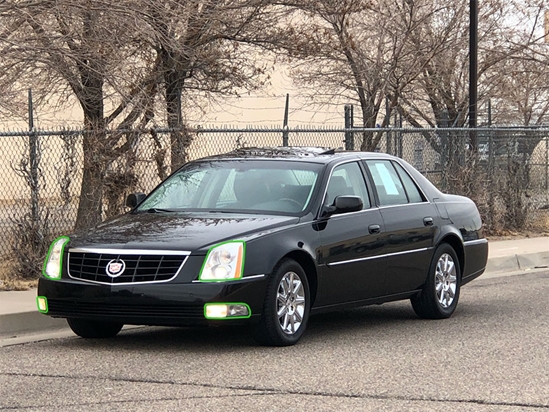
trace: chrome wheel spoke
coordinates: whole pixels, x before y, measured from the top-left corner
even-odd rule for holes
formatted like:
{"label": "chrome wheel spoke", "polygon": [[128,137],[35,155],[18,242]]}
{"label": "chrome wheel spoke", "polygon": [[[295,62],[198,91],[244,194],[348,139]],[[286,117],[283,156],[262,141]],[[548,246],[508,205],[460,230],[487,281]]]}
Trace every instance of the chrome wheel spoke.
{"label": "chrome wheel spoke", "polygon": [[435,288],[437,292],[437,294],[439,294],[441,290],[442,292],[443,286],[443,282],[437,282],[435,286]]}
{"label": "chrome wheel spoke", "polygon": [[437,282],[443,282],[444,280],[444,276],[442,272],[437,270],[436,275],[435,273],[435,278]]}
{"label": "chrome wheel spoke", "polygon": [[284,319],[282,325],[281,325],[283,330],[286,331],[288,326],[290,315],[286,312],[284,315]]}
{"label": "chrome wheel spoke", "polygon": [[446,267],[445,274],[450,274],[456,271],[454,269],[455,267],[455,265],[453,261],[448,261]]}
{"label": "chrome wheel spoke", "polygon": [[287,331],[293,334],[296,330],[295,325],[295,316],[291,316],[290,319],[290,329]]}
{"label": "chrome wheel spoke", "polygon": [[294,282],[294,286],[292,290],[292,293],[296,296],[301,289],[302,287],[302,285],[301,281],[298,280]]}

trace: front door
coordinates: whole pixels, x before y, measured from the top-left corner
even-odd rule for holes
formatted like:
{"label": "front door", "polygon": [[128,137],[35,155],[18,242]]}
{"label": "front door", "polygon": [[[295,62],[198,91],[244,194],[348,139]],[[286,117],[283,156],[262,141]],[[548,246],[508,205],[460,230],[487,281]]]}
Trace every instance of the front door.
{"label": "front door", "polygon": [[360,196],[363,200],[363,210],[339,215],[335,214],[326,219],[320,218],[314,225],[320,233],[321,245],[317,250],[317,257],[319,264],[319,276],[317,300],[315,306],[323,306],[362,300],[379,296],[383,289],[386,261],[383,256],[385,244],[385,230],[382,217],[378,208],[373,208],[361,168],[357,162],[348,162],[335,167],[327,184],[324,205],[332,205],[336,196],[345,195]]}

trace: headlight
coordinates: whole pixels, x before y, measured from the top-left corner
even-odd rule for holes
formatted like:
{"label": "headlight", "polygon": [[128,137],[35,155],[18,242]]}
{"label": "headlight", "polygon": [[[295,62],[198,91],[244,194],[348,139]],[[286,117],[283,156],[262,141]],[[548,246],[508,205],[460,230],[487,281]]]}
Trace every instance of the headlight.
{"label": "headlight", "polygon": [[48,278],[57,280],[61,278],[62,268],[62,262],[64,247],[69,242],[69,238],[65,236],[55,239],[49,249],[44,265],[43,270],[43,275]]}
{"label": "headlight", "polygon": [[241,279],[244,265],[245,249],[245,242],[241,241],[230,241],[214,246],[209,250],[204,262],[199,278],[200,281],[209,281],[214,282]]}

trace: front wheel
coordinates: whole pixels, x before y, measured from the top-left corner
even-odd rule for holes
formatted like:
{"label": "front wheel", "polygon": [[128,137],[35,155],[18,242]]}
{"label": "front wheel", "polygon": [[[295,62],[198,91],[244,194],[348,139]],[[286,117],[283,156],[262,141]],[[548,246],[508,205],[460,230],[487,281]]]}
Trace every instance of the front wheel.
{"label": "front wheel", "polygon": [[460,292],[460,270],[459,261],[453,248],[449,244],[445,243],[439,246],[434,253],[432,261],[430,265],[427,281],[420,294],[411,298],[412,306],[415,312],[420,318],[431,319],[442,319],[450,317],[456,309],[458,303]]}
{"label": "front wheel", "polygon": [[309,287],[306,275],[302,267],[295,260],[285,259],[275,269],[268,285],[264,303],[262,317],[256,329],[255,338],[261,344],[272,346],[288,346],[297,343],[305,331],[310,311],[310,298]]}
{"label": "front wheel", "polygon": [[82,319],[68,318],[67,322],[72,331],[77,335],[83,338],[97,339],[100,338],[111,338],[117,335],[124,325],[122,323],[110,322],[94,321]]}

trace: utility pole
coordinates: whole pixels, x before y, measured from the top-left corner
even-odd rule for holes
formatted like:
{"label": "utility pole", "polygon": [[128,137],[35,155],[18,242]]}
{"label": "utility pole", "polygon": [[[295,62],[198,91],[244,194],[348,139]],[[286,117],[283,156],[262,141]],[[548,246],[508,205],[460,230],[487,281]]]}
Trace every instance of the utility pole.
{"label": "utility pole", "polygon": [[289,107],[289,94],[287,94],[286,97],[285,107],[283,123],[283,145],[284,147],[289,146],[289,136],[288,127]]}
{"label": "utility pole", "polygon": [[[470,0],[470,33],[469,58],[470,62],[469,69],[470,73],[469,88],[469,128],[477,128],[477,106],[478,94],[477,90],[478,74],[478,0]],[[471,149],[476,152],[478,148],[477,136],[475,131],[470,131],[470,141]]]}

